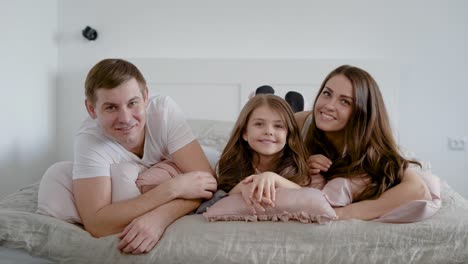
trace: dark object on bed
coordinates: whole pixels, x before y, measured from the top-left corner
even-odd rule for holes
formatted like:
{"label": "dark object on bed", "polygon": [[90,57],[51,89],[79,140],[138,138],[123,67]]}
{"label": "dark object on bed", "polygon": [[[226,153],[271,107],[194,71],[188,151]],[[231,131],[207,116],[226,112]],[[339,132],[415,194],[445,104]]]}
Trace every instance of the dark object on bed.
{"label": "dark object on bed", "polygon": [[295,91],[290,91],[285,95],[285,99],[291,107],[294,113],[304,111],[304,97],[299,93]]}
{"label": "dark object on bed", "polygon": [[273,88],[271,86],[267,85],[262,85],[264,86],[261,86],[257,88],[255,93],[256,95],[259,94],[274,94],[275,92]]}

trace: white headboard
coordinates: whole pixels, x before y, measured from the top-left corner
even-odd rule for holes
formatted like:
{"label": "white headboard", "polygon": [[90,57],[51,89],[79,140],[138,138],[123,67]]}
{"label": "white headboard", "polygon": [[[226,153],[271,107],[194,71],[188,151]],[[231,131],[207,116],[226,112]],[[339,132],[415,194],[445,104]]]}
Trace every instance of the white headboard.
{"label": "white headboard", "polygon": [[[400,71],[398,65],[386,60],[323,60],[301,59],[178,59],[153,58],[132,58],[127,60],[132,62],[141,70],[147,81],[151,94],[162,94],[171,96],[178,104],[186,114],[188,119],[204,119],[226,121],[235,121],[242,107],[248,99],[249,94],[262,85],[270,85],[276,90],[275,94],[283,97],[288,91],[293,90],[299,92],[305,97],[306,105],[311,106],[320,85],[327,74],[340,65],[348,64],[360,67],[369,72],[377,81],[381,89],[394,129],[398,129],[398,91],[400,84]],[[84,72],[77,72],[65,73],[59,77],[57,113],[57,151],[60,159],[73,159],[73,137],[81,122],[87,115],[83,102],[84,98],[84,79],[89,68]]]}
{"label": "white headboard", "polygon": [[394,126],[397,127],[397,104],[399,81],[399,69],[389,61],[375,60],[362,61],[348,60],[317,60],[295,59],[158,59],[142,58],[140,59],[129,59],[141,70],[147,81],[151,94],[162,94],[171,96],[181,107],[190,119],[205,119],[229,121],[235,121],[242,107],[248,99],[249,94],[262,85],[271,85],[275,90],[275,94],[283,97],[289,91],[293,90],[299,92],[305,97],[306,107],[310,108],[322,81],[329,72],[340,65],[349,64],[363,68],[371,74],[377,81],[382,91],[386,105]]}

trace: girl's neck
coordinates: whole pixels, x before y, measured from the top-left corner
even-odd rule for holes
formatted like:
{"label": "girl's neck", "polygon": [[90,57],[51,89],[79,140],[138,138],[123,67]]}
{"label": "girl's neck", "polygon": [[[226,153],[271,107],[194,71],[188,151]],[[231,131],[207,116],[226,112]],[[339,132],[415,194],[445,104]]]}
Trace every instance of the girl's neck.
{"label": "girl's neck", "polygon": [[275,157],[273,156],[266,157],[257,155],[254,155],[253,162],[254,169],[255,169],[257,173],[259,173],[267,171],[273,171],[274,169],[274,165]]}

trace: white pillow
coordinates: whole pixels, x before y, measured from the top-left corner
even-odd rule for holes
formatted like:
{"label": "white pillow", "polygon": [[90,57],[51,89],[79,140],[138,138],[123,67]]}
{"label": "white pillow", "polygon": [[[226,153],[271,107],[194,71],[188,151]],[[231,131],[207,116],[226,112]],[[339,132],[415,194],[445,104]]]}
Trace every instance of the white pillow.
{"label": "white pillow", "polygon": [[229,121],[204,120],[198,119],[189,119],[188,122],[191,127],[194,134],[198,140],[201,145],[215,149],[221,152],[224,148],[226,144],[230,137],[231,131],[233,127],[234,123]]}
{"label": "white pillow", "polygon": [[[73,194],[73,180],[72,176],[73,162],[69,161],[63,161],[54,164],[46,171],[41,180],[38,193],[38,208],[36,212],[43,215],[47,215],[73,223],[82,223],[78,212],[75,205],[75,200]],[[128,162],[117,164],[111,166],[112,194],[112,202],[116,202],[131,199],[141,194],[135,182],[142,168],[132,163]]]}
{"label": "white pillow", "polygon": [[214,171],[215,169],[216,164],[219,160],[221,155],[221,152],[215,148],[203,145],[201,146],[209,162]]}
{"label": "white pillow", "polygon": [[37,213],[39,214],[51,216],[57,218],[73,223],[81,223],[81,219],[76,209],[74,197],[72,191],[72,175],[73,163],[70,161],[64,161],[53,164],[45,173],[40,182],[38,194],[38,206]]}

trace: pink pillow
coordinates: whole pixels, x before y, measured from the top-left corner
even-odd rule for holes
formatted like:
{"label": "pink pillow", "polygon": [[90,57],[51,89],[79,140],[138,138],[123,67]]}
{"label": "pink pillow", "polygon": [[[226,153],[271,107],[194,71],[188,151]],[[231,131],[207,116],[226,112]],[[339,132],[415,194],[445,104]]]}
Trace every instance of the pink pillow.
{"label": "pink pillow", "polygon": [[418,175],[419,174],[422,178],[428,188],[431,195],[431,200],[415,200],[402,205],[390,211],[378,218],[372,221],[378,222],[393,223],[410,223],[419,221],[427,219],[434,215],[440,208],[442,204],[440,194],[440,179],[436,176],[429,172],[419,171]]}
{"label": "pink pillow", "polygon": [[[422,178],[431,193],[431,200],[415,200],[404,204],[396,208],[376,219],[372,220],[376,222],[397,223],[408,223],[420,221],[428,218],[435,214],[441,206],[440,191],[440,179],[429,172],[418,171],[418,173]],[[328,202],[334,207],[340,207],[348,205],[353,202],[353,194],[361,192],[366,185],[368,181],[365,177],[356,179],[336,178],[330,181],[324,186],[323,191]]]}
{"label": "pink pillow", "polygon": [[340,207],[348,205],[353,202],[353,195],[361,192],[365,188],[369,181],[367,177],[358,177],[350,179],[338,177],[331,180],[326,183],[322,190],[325,194],[326,199],[330,203],[332,207]]}
{"label": "pink pillow", "polygon": [[298,189],[278,188],[276,194],[275,207],[266,207],[264,213],[254,215],[250,211],[245,202],[241,194],[230,195],[220,200],[206,210],[208,211],[202,215],[210,222],[215,221],[281,221],[285,222],[290,220],[294,220],[306,223],[316,222],[322,224],[329,222],[337,218],[336,213],[327,201],[322,191],[314,188],[304,188]]}
{"label": "pink pillow", "polygon": [[181,173],[181,172],[174,163],[168,160],[165,160],[156,164],[147,170],[138,175],[138,177],[136,180],[136,184],[139,189],[142,194],[145,187],[152,188],[156,186],[169,179],[173,178]]}

